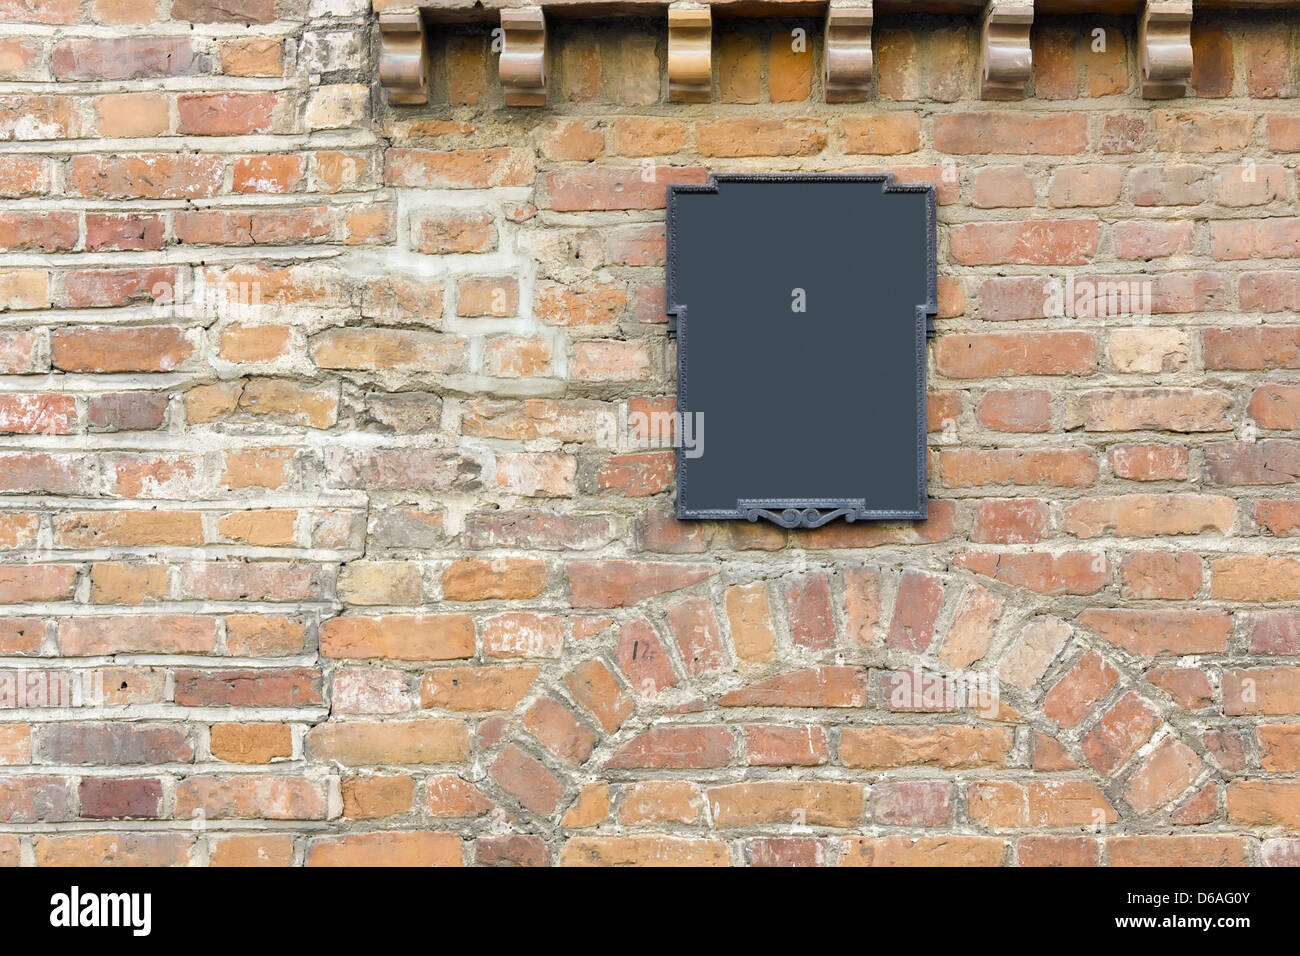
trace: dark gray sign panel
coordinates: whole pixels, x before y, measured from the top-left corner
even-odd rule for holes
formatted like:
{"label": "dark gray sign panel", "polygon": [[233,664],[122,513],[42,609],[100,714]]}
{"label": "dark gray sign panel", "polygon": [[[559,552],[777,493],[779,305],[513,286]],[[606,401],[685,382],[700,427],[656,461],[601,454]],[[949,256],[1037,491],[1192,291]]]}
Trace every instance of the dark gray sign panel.
{"label": "dark gray sign panel", "polygon": [[669,185],[667,201],[667,311],[678,342],[678,426],[695,436],[692,444],[677,442],[677,516],[686,519],[766,518],[786,527],[815,527],[834,519],[920,519],[926,517],[925,340],[936,311],[935,192],[933,185],[896,185],[889,174],[714,175],[706,185]]}

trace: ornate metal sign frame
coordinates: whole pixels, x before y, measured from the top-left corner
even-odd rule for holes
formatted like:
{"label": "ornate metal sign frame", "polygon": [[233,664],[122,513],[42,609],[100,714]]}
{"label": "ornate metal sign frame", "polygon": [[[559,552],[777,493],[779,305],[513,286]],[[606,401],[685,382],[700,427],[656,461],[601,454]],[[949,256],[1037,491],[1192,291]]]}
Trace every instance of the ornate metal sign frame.
{"label": "ornate metal sign frame", "polygon": [[932,184],[896,184],[891,173],[863,174],[713,174],[706,184],[674,184],[667,187],[667,241],[666,312],[670,316],[669,336],[677,339],[677,408],[680,415],[689,414],[690,362],[688,304],[679,300],[677,277],[679,270],[677,196],[692,193],[717,193],[720,185],[728,183],[790,183],[841,182],[879,184],[882,193],[920,193],[925,195],[925,248],[915,252],[925,258],[926,300],[915,305],[914,365],[915,393],[898,397],[913,404],[916,416],[915,469],[915,503],[905,508],[873,508],[859,488],[844,497],[792,497],[765,499],[738,498],[734,509],[696,508],[689,506],[689,459],[683,447],[677,447],[677,517],[681,519],[744,519],[753,522],[761,518],[787,528],[816,528],[840,517],[849,522],[865,520],[919,520],[927,518],[926,373],[926,339],[934,334],[933,319],[937,312],[936,241],[936,187]]}

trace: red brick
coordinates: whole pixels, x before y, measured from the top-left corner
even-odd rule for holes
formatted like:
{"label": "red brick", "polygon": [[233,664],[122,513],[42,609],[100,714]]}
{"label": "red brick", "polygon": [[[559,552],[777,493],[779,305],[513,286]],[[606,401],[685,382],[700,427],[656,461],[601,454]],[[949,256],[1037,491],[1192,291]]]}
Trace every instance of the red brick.
{"label": "red brick", "polygon": [[7,251],[59,252],[73,250],[78,243],[79,224],[77,214],[66,212],[30,212],[17,211],[0,213],[0,250]]}
{"label": "red brick", "polygon": [[1073,167],[1060,167],[1055,170],[1048,185],[1048,198],[1051,205],[1057,207],[1096,207],[1110,205],[1118,201],[1123,183],[1123,170],[1119,167],[1090,165]]}
{"label": "red brick", "polygon": [[119,37],[88,39],[65,39],[55,43],[52,51],[51,70],[56,80],[129,80],[154,77],[177,76],[207,73],[210,69],[209,58],[196,53],[189,39],[176,37]]}
{"label": "red brick", "polygon": [[735,741],[732,731],[725,727],[717,726],[696,727],[672,725],[654,727],[641,733],[619,748],[606,765],[612,769],[643,768],[705,769],[726,766],[731,763]]}
{"label": "red brick", "polygon": [[912,652],[924,653],[933,641],[935,624],[941,607],[944,593],[941,579],[936,575],[914,570],[905,570],[900,579],[892,618],[887,636],[887,643],[892,647]]}
{"label": "red brick", "polygon": [[1213,693],[1207,674],[1197,667],[1163,667],[1150,669],[1146,675],[1146,680],[1153,685],[1161,688],[1180,706],[1188,710],[1199,710],[1212,702]]}
{"label": "red brick", "polygon": [[817,119],[788,117],[779,119],[749,118],[701,122],[697,128],[697,150],[701,156],[729,158],[760,156],[794,156],[803,157],[817,155],[827,146],[828,134],[825,124]]}
{"label": "red brick", "polygon": [[60,722],[40,726],[34,736],[34,750],[42,760],[53,763],[84,765],[115,765],[189,763],[194,761],[194,749],[189,741],[186,726],[178,723],[103,723],[95,724]]}
{"label": "red brick", "polygon": [[356,776],[343,779],[341,787],[345,817],[351,819],[371,819],[388,817],[408,813],[411,809],[415,782],[408,776],[381,776]]}
{"label": "red brick", "polygon": [[646,835],[573,837],[568,840],[561,852],[560,866],[649,866],[660,867],[699,866],[729,866],[730,860],[727,844],[717,840],[693,839],[647,834]]}
{"label": "red brick", "polygon": [[870,802],[872,818],[877,824],[911,826],[943,826],[951,821],[953,812],[951,797],[951,784],[944,782],[916,781],[882,782],[871,787]]}
{"label": "red brick", "polygon": [[486,667],[455,667],[439,668],[425,672],[421,684],[421,707],[469,712],[512,711],[530,691],[540,671],[535,665],[509,666],[499,664]]}
{"label": "red brick", "polygon": [[1278,152],[1295,152],[1300,151],[1300,118],[1279,114],[1272,114],[1267,119],[1267,134],[1269,149]]}
{"label": "red brick", "polygon": [[672,155],[682,150],[686,142],[686,128],[684,123],[677,119],[619,116],[613,121],[613,135],[618,155],[634,157]]}
{"label": "red brick", "polygon": [[740,783],[709,788],[707,798],[712,809],[714,826],[721,829],[779,823],[815,826],[854,827],[860,824],[864,806],[863,788],[859,784],[773,780],[760,782]]}
{"label": "red brick", "polygon": [[712,566],[641,561],[606,560],[600,561],[571,562],[567,569],[570,584],[572,607],[598,608],[630,606],[648,597],[681,589],[716,574],[718,570]]}
{"label": "red brick", "polygon": [[1103,117],[1099,144],[1102,154],[1119,155],[1130,154],[1140,151],[1147,138],[1148,123],[1145,117],[1139,115],[1109,114]]}
{"label": "red brick", "polygon": [[747,725],[745,729],[748,763],[752,766],[815,766],[826,762],[828,756],[826,734],[824,728],[812,726]]}
{"label": "red brick", "polygon": [[790,629],[791,640],[794,644],[813,649],[823,649],[833,645],[835,638],[835,628],[832,615],[829,583],[825,573],[812,573],[786,582],[783,587],[786,614]]}
{"label": "red brick", "polygon": [[753,838],[744,844],[746,865],[753,867],[812,867],[825,865],[825,850],[821,841],[813,838],[785,837]]}
{"label": "red brick", "polygon": [[729,662],[711,603],[704,599],[692,599],[677,604],[668,611],[667,619],[676,639],[687,673],[692,676],[727,669]]}
{"label": "red brick", "polygon": [[676,466],[675,454],[671,452],[651,452],[612,456],[602,462],[597,473],[597,487],[603,490],[614,490],[631,497],[643,497],[658,494],[671,488],[675,480]]}
{"label": "red brick", "polygon": [[473,189],[501,186],[518,186],[531,185],[534,177],[532,150],[504,147],[497,148],[436,151],[405,148],[389,148],[384,155],[385,183],[391,186],[429,188]]}
{"label": "red brick", "polygon": [[97,199],[154,199],[209,198],[219,192],[225,162],[221,157],[196,154],[146,154],[90,155],[73,156],[67,174],[69,187],[74,194]]}
{"label": "red brick", "polygon": [[934,148],[941,152],[961,154],[1014,154],[1066,155],[1080,153],[1088,146],[1087,119],[1083,113],[1064,113],[1044,114],[1001,112],[957,112],[936,115],[934,119]]}
{"label": "red brick", "polygon": [[138,779],[107,779],[83,778],[79,787],[79,797],[82,817],[100,819],[158,818],[162,794],[162,782],[156,778]]}
{"label": "red brick", "polygon": [[1089,837],[1045,836],[1022,837],[1017,843],[1017,864],[1023,867],[1065,866],[1072,867],[1097,866],[1099,857],[1099,844],[1097,840]]}
{"label": "red brick", "polygon": [[532,559],[499,558],[491,560],[461,560],[450,565],[443,574],[442,580],[444,599],[452,601],[502,600],[535,597],[545,589],[546,570],[543,562]]}
{"label": "red brick", "polygon": [[1189,454],[1186,448],[1175,446],[1147,445],[1118,445],[1111,448],[1109,454],[1111,467],[1116,477],[1144,481],[1185,480],[1189,474]]}
{"label": "red brick", "polygon": [[321,672],[313,668],[271,669],[259,668],[242,670],[198,671],[178,668],[174,673],[175,688],[174,693],[175,702],[181,706],[204,707],[299,707],[318,706],[323,703]]}
{"label": "red brick", "polygon": [[1064,487],[1079,487],[1094,484],[1098,474],[1098,465],[1091,450],[1081,448],[1064,450],[1023,450],[1019,449],[987,450],[978,449],[948,450],[941,451],[939,470],[944,485],[951,488],[974,487],[992,485],[1048,485]]}
{"label": "red brick", "polygon": [[37,836],[33,840],[36,863],[41,866],[184,866],[190,863],[195,838],[191,834],[173,833],[132,833],[115,832],[103,834],[80,834]]}
{"label": "red brick", "polygon": [[850,115],[840,118],[840,127],[845,139],[844,151],[848,154],[891,155],[915,152],[920,148],[920,118],[911,112],[892,112],[867,115]]}
{"label": "red brick", "polygon": [[853,667],[839,666],[809,668],[776,676],[725,694],[716,701],[722,707],[776,706],[781,707],[860,707],[865,703],[867,695],[866,673]]}
{"label": "red brick", "polygon": [[1248,826],[1278,826],[1294,831],[1300,823],[1300,782],[1288,780],[1234,780],[1228,784],[1226,805],[1228,819],[1231,823]]}
{"label": "red brick", "polygon": [[1006,846],[1000,838],[946,834],[941,836],[923,837],[896,834],[882,837],[847,837],[841,848],[840,866],[905,867],[988,867],[1001,865]]}
{"label": "red brick", "polygon": [[996,431],[1015,432],[1047,432],[1051,426],[1051,393],[1044,389],[1020,389],[1016,390],[995,390],[985,393],[976,410],[976,418],[983,427]]}
{"label": "red brick", "polygon": [[1278,385],[1267,385],[1254,389],[1246,412],[1263,428],[1270,429],[1293,430],[1300,426],[1300,389],[1292,386]]}
{"label": "red brick", "polygon": [[1147,260],[1186,253],[1191,250],[1194,237],[1193,224],[1189,221],[1171,223],[1153,222],[1122,222],[1114,224],[1112,231],[1116,257],[1120,259]]}
{"label": "red brick", "polygon": [[216,642],[215,622],[210,618],[180,615],[151,615],[145,616],[71,617],[59,620],[59,645],[63,653],[70,656],[96,656],[119,653],[208,654],[214,650]]}
{"label": "red brick", "polygon": [[45,435],[58,435],[67,434],[75,430],[77,419],[75,399],[68,395],[29,393],[0,393],[0,434]]}
{"label": "red brick", "polygon": [[1289,33],[1285,26],[1265,23],[1252,25],[1245,33],[1245,69],[1246,87],[1250,96],[1256,98],[1273,98],[1290,96],[1294,92],[1289,77],[1292,58]]}
{"label": "red brick", "polygon": [[307,866],[323,866],[368,867],[463,866],[462,840],[456,834],[420,831],[412,832],[349,833],[344,835],[314,838],[308,845],[305,862]]}
{"label": "red brick", "polygon": [[936,342],[935,353],[936,367],[942,376],[961,379],[1027,375],[1077,375],[1094,371],[1097,362],[1096,347],[1092,334],[1084,332],[1025,332],[990,334],[951,334],[940,337]]}
{"label": "red brick", "polygon": [[1270,439],[1256,442],[1211,442],[1204,447],[1205,464],[1210,483],[1216,485],[1271,485],[1290,484],[1300,472],[1300,442]]}
{"label": "red brick", "polygon": [[988,765],[1000,765],[1009,757],[1012,739],[1009,731],[999,728],[975,728],[935,726],[910,726],[882,727],[868,729],[846,728],[842,733],[839,750],[840,760],[845,766],[867,769],[919,766],[933,766],[947,769],[972,768]]}
{"label": "red brick", "polygon": [[321,655],[331,658],[357,659],[376,658],[403,660],[445,660],[471,657],[475,650],[473,621],[467,614],[436,614],[432,615],[390,615],[378,617],[349,616],[332,618],[321,626],[320,643]]}
{"label": "red brick", "polygon": [[232,189],[237,193],[262,194],[277,194],[293,192],[301,181],[304,173],[304,161],[301,156],[293,154],[274,154],[238,158],[232,164]]}
{"label": "red brick", "polygon": [[470,746],[468,728],[462,720],[444,719],[372,722],[353,721],[320,724],[309,730],[305,738],[306,753],[313,759],[338,762],[346,765],[419,764],[458,763],[468,759]]}
{"label": "red brick", "polygon": [[706,169],[695,167],[594,167],[557,170],[547,176],[547,186],[550,208],[560,212],[632,209],[662,209],[666,204],[666,185],[674,183],[703,183],[707,177]]}
{"label": "red brick", "polygon": [[492,866],[544,867],[550,865],[550,853],[545,843],[540,837],[512,833],[495,836],[480,836],[475,843],[475,861],[477,865]]}
{"label": "red brick", "polygon": [[1300,653],[1300,615],[1287,610],[1261,612],[1250,616],[1249,621],[1250,644],[1249,649],[1251,654],[1293,654]]}
{"label": "red brick", "polygon": [[[182,277],[176,268],[155,268],[151,269],[89,270],[64,273],[64,304],[74,307],[109,307],[126,305],[136,302],[149,302],[157,306],[164,306],[172,303]],[[112,330],[124,335],[137,334],[150,331],[146,329]],[[155,331],[183,335],[181,330],[168,329]],[[80,330],[65,330],[70,334],[77,334]],[[102,330],[107,335],[111,330]]]}
{"label": "red brick", "polygon": [[1261,767],[1266,770],[1276,772],[1295,772],[1300,766],[1300,728],[1295,725],[1274,725],[1259,726],[1256,730],[1261,750]]}
{"label": "red brick", "polygon": [[1043,710],[1046,715],[1064,727],[1076,727],[1091,711],[1098,701],[1105,697],[1118,681],[1118,671],[1094,651],[1088,651],[1051,690],[1044,699]]}
{"label": "red brick", "polygon": [[1282,326],[1220,329],[1208,329],[1202,334],[1206,368],[1216,370],[1255,370],[1285,368],[1300,368],[1300,327]]}
{"label": "red brick", "polygon": [[245,764],[266,764],[277,758],[291,758],[293,753],[292,734],[289,726],[276,723],[224,723],[213,725],[210,731],[210,749],[214,758],[230,762]]}
{"label": "red brick", "polygon": [[37,333],[30,331],[0,333],[0,374],[21,374],[49,369],[47,360],[43,367],[38,352],[39,339]]}
{"label": "red brick", "polygon": [[632,701],[623,691],[617,680],[606,665],[598,659],[593,659],[580,664],[565,675],[564,681],[576,702],[594,716],[608,734],[616,732],[631,714],[634,708]]}
{"label": "red brick", "polygon": [[[608,325],[616,321],[628,302],[622,283],[605,283],[583,289],[576,289],[550,282],[539,282],[536,288],[535,313],[547,324],[572,327]],[[663,236],[650,239],[653,244],[663,245]],[[630,265],[653,264],[635,261],[625,263]],[[621,255],[624,261],[631,256],[625,250]]]}
{"label": "red brick", "polygon": [[1067,507],[1064,512],[1062,527],[1065,532],[1083,538],[1095,538],[1107,535],[1126,537],[1147,537],[1182,534],[1229,533],[1236,519],[1236,501],[1225,496],[1189,495],[1129,495],[1081,500]]}
{"label": "red brick", "polygon": [[1124,597],[1140,599],[1189,599],[1195,596],[1201,585],[1202,575],[1200,558],[1192,554],[1155,551],[1129,553],[1122,559],[1120,569]]}
{"label": "red brick", "polygon": [[1229,113],[1215,114],[1199,112],[1177,112],[1159,109],[1154,115],[1157,149],[1166,152],[1189,153],[1210,153],[1242,149],[1247,145],[1255,122],[1255,116],[1247,113]]}
{"label": "red brick", "polygon": [[[747,585],[739,585],[728,587],[725,594],[725,604],[733,647],[738,657],[744,661],[770,660],[774,654],[776,636],[765,582],[760,581]],[[851,635],[857,634],[850,624]]]}
{"label": "red brick", "polygon": [[1160,717],[1150,704],[1134,692],[1129,692],[1107,711],[1082,739],[1080,745],[1089,762],[1101,773],[1111,776],[1147,741],[1160,722]]}
{"label": "red brick", "polygon": [[973,200],[976,206],[982,208],[1013,208],[1034,206],[1036,195],[1034,180],[1024,168],[1019,166],[1003,166],[982,168],[974,175]]}
{"label": "red brick", "polygon": [[504,791],[509,794],[534,813],[543,816],[549,816],[555,809],[563,792],[563,785],[542,764],[513,745],[508,745],[493,763],[491,774]]}
{"label": "red brick", "polygon": [[948,666],[956,668],[966,667],[985,656],[992,642],[995,626],[1005,603],[1002,597],[976,584],[972,584],[965,589],[940,648],[940,657]]}
{"label": "red brick", "polygon": [[49,2],[34,3],[30,0],[6,0],[0,8],[0,21],[8,23],[29,23],[70,25],[80,22],[80,0],[53,0]]}
{"label": "red brick", "polygon": [[171,371],[192,354],[193,348],[182,330],[169,327],[83,327],[72,329],[60,329],[55,334],[52,345],[54,367],[71,372],[96,372]]}
{"label": "red brick", "polygon": [[1101,225],[1095,220],[1080,220],[1038,221],[1019,223],[977,223],[952,226],[949,231],[949,252],[954,261],[963,265],[1028,264],[1035,265],[1080,265],[1090,263],[1096,253]]}
{"label": "red brick", "polygon": [[1042,541],[1049,519],[1048,503],[1038,499],[988,499],[979,501],[970,539],[973,543],[1021,544]]}
{"label": "red brick", "polygon": [[1210,227],[1211,254],[1217,260],[1243,260],[1257,257],[1267,259],[1300,257],[1300,218],[1272,218],[1254,221],[1225,221],[1212,223]]}
{"label": "red brick", "polygon": [[65,494],[74,493],[82,487],[83,475],[79,468],[79,459],[72,456],[41,453],[0,454],[0,489],[7,493],[44,493]]}
{"label": "red brick", "polygon": [[1202,611],[1103,609],[1090,609],[1080,615],[1079,622],[1104,639],[1140,656],[1155,656],[1165,653],[1178,655],[1223,652],[1226,648],[1231,626],[1231,617],[1222,611]]}
{"label": "red brick", "polygon": [[1300,669],[1277,667],[1224,670],[1221,681],[1224,714],[1231,716],[1250,714],[1281,715],[1300,712]]}
{"label": "red brick", "polygon": [[491,216],[485,213],[450,213],[446,214],[428,214],[411,218],[411,244],[414,251],[430,255],[480,253],[492,252],[497,248],[497,231]]}
{"label": "red brick", "polygon": [[953,559],[955,564],[1005,583],[1030,589],[1043,594],[1092,594],[1102,589],[1109,582],[1109,568],[1103,552],[1072,551],[1055,554],[1040,552],[1015,553],[967,552],[957,554]]}

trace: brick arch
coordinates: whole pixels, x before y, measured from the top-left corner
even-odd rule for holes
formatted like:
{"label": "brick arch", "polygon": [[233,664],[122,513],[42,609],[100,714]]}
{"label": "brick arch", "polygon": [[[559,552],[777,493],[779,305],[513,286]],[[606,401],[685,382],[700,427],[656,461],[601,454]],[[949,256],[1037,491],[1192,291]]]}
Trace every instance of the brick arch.
{"label": "brick arch", "polygon": [[1153,663],[1160,618],[1086,609],[1059,615],[1057,598],[958,566],[946,571],[878,565],[850,557],[813,560],[786,572],[740,560],[573,562],[567,568],[574,656],[547,666],[512,716],[495,721],[483,748],[480,787],[500,808],[487,846],[510,846],[519,858],[562,863],[909,863],[1096,862],[1102,835],[1201,823],[1215,815],[1222,769],[1232,769],[1224,731],[1202,732],[1196,723],[1196,669]]}

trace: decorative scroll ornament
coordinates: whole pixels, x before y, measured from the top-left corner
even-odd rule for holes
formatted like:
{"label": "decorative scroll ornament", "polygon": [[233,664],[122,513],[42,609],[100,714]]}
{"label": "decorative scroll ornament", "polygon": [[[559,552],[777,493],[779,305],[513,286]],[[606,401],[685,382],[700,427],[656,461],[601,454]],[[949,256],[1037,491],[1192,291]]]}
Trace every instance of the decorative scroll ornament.
{"label": "decorative scroll ornament", "polygon": [[382,14],[379,19],[381,42],[379,62],[379,78],[390,103],[409,105],[427,103],[428,97],[424,26],[419,12]]}
{"label": "decorative scroll ornament", "polygon": [[824,74],[825,96],[827,102],[859,101],[866,98],[873,71],[872,29],[873,25],[873,4],[869,1],[856,0],[853,7],[837,7],[833,4],[828,10],[825,29],[824,60]]}
{"label": "decorative scroll ornament", "polygon": [[546,30],[545,17],[541,6],[502,9],[500,22],[503,33],[503,47],[499,59],[499,75],[504,94],[504,101],[507,106],[545,106],[547,101],[546,78]]}
{"label": "decorative scroll ornament", "polygon": [[1190,39],[1190,28],[1192,16],[1192,0],[1147,0],[1140,17],[1138,38],[1141,60],[1141,96],[1150,99],[1163,99],[1183,96],[1193,68],[1193,52]]}
{"label": "decorative scroll ornament", "polygon": [[707,7],[696,8],[673,5],[668,10],[669,22],[668,57],[669,99],[673,102],[709,102],[712,97],[712,67],[711,56],[712,34],[711,10]]}
{"label": "decorative scroll ornament", "polygon": [[737,501],[739,517],[755,523],[761,517],[785,528],[816,528],[842,517],[850,523],[865,516],[863,499],[853,499],[815,505],[781,502],[770,502],[743,500]]}
{"label": "decorative scroll ornament", "polygon": [[1030,31],[1034,14],[1033,0],[987,0],[982,25],[982,54],[981,99],[1006,100],[1024,97],[1026,82],[1032,74],[1032,54],[1030,42]]}

